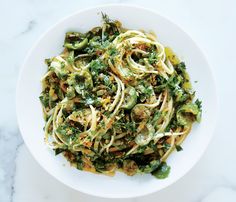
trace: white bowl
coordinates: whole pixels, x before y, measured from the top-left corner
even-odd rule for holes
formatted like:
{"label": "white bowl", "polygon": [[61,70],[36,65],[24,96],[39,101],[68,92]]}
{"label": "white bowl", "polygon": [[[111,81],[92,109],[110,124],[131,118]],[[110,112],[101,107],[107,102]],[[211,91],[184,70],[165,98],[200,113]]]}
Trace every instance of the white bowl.
{"label": "white bowl", "polygon": [[[80,11],[64,19],[52,27],[41,37],[30,51],[24,62],[19,78],[17,91],[16,102],[18,122],[20,130],[26,145],[34,157],[45,170],[61,182],[76,190],[89,194],[97,196],[115,198],[125,198],[141,196],[158,191],[166,187],[175,182],[188,172],[200,158],[203,154],[212,136],[214,127],[216,123],[216,114],[217,108],[215,87],[212,74],[206,59],[202,52],[189,36],[179,27],[165,18],[152,11],[145,9],[131,6],[119,5],[108,5]],[[122,173],[118,173],[113,177],[98,175],[86,172],[80,171],[70,166],[68,162],[61,156],[55,156],[53,151],[47,148],[44,142],[44,134],[43,129],[44,123],[41,105],[38,97],[41,91],[40,79],[46,71],[46,65],[44,65],[44,59],[58,54],[62,51],[65,32],[73,30],[85,32],[92,28],[101,24],[101,15],[98,15],[101,11],[109,15],[111,19],[116,19],[122,22],[125,27],[135,29],[142,29],[148,31],[154,31],[157,35],[159,40],[165,45],[170,46],[187,65],[187,69],[190,74],[193,87],[196,91],[196,97],[202,99],[203,109],[203,114],[201,124],[195,124],[191,132],[183,144],[183,151],[179,152],[173,152],[167,162],[171,167],[171,171],[169,177],[163,180],[159,180],[150,175],[140,175],[129,177]]]}

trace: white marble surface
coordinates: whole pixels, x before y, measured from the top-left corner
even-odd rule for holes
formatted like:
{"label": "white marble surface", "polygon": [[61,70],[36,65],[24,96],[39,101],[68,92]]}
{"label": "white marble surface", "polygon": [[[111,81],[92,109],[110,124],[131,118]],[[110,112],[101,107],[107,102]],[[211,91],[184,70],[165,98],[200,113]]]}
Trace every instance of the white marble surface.
{"label": "white marble surface", "polygon": [[46,202],[102,201],[111,201],[111,200],[92,197],[75,191],[63,185],[47,174],[34,160],[24,145],[19,133],[17,126],[15,112],[15,88],[20,65],[27,51],[38,37],[49,27],[61,18],[79,9],[106,3],[123,3],[134,4],[154,9],[159,13],[170,18],[179,25],[183,27],[204,50],[215,73],[220,104],[220,117],[213,140],[204,156],[196,166],[184,177],[176,183],[160,192],[142,198],[125,200],[113,200],[117,201],[163,201],[170,202],[174,201],[189,202],[193,201],[212,202],[236,202],[236,150],[235,118],[236,110],[235,106],[236,92],[234,83],[236,72],[236,62],[235,57],[236,37],[236,1],[232,0],[155,0],[151,1],[131,0],[86,0],[8,0],[0,0],[0,56],[1,60],[0,87],[1,96],[0,103],[1,108],[0,125],[0,202]]}

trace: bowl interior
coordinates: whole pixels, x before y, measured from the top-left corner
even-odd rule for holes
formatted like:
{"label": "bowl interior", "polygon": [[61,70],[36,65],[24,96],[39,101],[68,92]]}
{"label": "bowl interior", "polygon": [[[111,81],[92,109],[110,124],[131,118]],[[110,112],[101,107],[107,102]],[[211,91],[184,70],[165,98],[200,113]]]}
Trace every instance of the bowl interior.
{"label": "bowl interior", "polygon": [[[71,187],[82,192],[98,196],[116,198],[123,198],[139,196],[157,191],[173,183],[186,173],[198,160],[206,148],[211,138],[216,120],[215,112],[216,108],[216,97],[213,79],[207,62],[203,54],[189,36],[173,23],[153,12],[145,9],[122,5],[114,6],[115,5],[95,8],[76,13],[68,17],[57,24],[44,34],[29,53],[23,65],[19,79],[17,93],[17,113],[19,126],[24,140],[30,151],[35,158],[44,169],[58,180]],[[183,151],[179,152],[173,152],[169,158],[168,163],[171,167],[171,172],[168,178],[164,180],[158,180],[149,175],[138,175],[133,177],[129,177],[121,173],[117,173],[114,177],[110,177],[102,175],[97,175],[86,172],[82,172],[70,166],[62,156],[55,156],[53,151],[47,148],[44,142],[44,137],[43,128],[44,124],[39,96],[41,91],[40,79],[46,71],[46,66],[43,60],[58,54],[62,51],[65,31],[76,31],[85,32],[92,28],[101,24],[101,11],[109,15],[111,19],[116,19],[122,22],[123,26],[130,29],[142,29],[148,31],[154,31],[157,35],[158,39],[165,45],[171,47],[186,64],[193,86],[196,91],[196,96],[202,100],[203,106],[203,114],[201,124],[195,124],[191,132],[183,144]]]}

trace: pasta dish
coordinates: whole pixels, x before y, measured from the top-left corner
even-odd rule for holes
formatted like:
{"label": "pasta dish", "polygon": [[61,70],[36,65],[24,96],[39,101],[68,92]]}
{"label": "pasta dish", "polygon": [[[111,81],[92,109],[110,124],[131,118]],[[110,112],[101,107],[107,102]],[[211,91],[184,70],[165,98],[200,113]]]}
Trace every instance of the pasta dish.
{"label": "pasta dish", "polygon": [[63,52],[59,55],[45,60],[48,69],[42,80],[42,91],[40,98],[43,108],[45,123],[44,131],[46,144],[58,154],[62,153],[72,165],[81,170],[110,175],[114,175],[117,170],[121,171],[131,176],[140,173],[149,173],[160,179],[167,177],[171,168],[166,164],[166,160],[173,150],[182,151],[181,144],[189,133],[194,122],[199,122],[201,117],[201,101],[194,99],[195,93],[192,89],[189,76],[186,70],[185,63],[180,61],[173,51],[159,42],[155,34],[137,30],[124,29],[120,22],[111,20],[103,14],[103,26],[96,27],[85,33],[75,32],[66,32]]}

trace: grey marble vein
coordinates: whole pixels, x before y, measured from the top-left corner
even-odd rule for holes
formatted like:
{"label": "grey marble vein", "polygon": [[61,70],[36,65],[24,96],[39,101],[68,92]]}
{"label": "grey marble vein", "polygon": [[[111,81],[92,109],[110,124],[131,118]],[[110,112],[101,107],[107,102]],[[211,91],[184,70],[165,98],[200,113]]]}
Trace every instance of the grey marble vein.
{"label": "grey marble vein", "polygon": [[[10,201],[13,202],[13,197],[15,193],[15,186],[14,188],[15,180],[15,175],[16,171],[17,167],[16,169],[16,164],[14,164],[14,169],[13,172],[12,177],[11,188]],[[15,154],[15,156],[14,163],[16,163],[15,159],[17,158],[17,154],[19,150],[19,149],[23,144],[22,140],[16,147]]]}
{"label": "grey marble vein", "polygon": [[[0,176],[1,174],[0,181],[1,186],[0,197],[0,201],[3,202],[11,201],[11,199],[14,193],[14,189],[13,184],[14,180],[15,168],[15,160],[18,148],[22,144],[22,140],[19,134],[18,128],[8,129],[5,127],[1,126],[0,129],[0,163],[1,161],[0,168]],[[7,195],[3,193],[6,192],[11,193]]]}
{"label": "grey marble vein", "polygon": [[26,28],[24,28],[26,29],[19,33],[21,34],[18,35],[22,35],[27,33],[31,31],[37,24],[38,23],[34,20],[30,20],[28,23]]}

